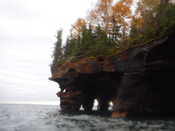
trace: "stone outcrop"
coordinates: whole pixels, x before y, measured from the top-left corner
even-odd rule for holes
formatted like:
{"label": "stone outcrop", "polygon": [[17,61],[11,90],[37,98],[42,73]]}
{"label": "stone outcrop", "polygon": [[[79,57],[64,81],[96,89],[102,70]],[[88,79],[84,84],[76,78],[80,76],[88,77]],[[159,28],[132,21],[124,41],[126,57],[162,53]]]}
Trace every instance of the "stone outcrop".
{"label": "stone outcrop", "polygon": [[91,111],[93,106],[94,99],[97,99],[99,104],[98,106],[98,110],[103,112],[108,110],[109,102],[113,102],[113,117],[125,117],[134,115],[142,115],[149,114],[164,115],[173,114],[175,110],[174,102],[175,98],[175,53],[175,41],[174,32],[172,34],[166,37],[155,40],[145,45],[129,49],[119,54],[114,56],[104,57],[95,57],[83,58],[76,62],[68,62],[57,66],[59,67],[55,70],[50,79],[59,83],[61,91],[57,93],[57,96],[60,97],[60,105],[63,112],[72,112],[79,111],[81,105],[85,111]]}

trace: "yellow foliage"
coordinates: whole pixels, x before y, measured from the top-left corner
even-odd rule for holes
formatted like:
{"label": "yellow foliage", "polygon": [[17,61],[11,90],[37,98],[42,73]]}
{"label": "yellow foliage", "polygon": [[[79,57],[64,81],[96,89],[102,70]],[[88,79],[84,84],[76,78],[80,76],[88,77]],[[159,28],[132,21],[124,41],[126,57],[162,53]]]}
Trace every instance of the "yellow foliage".
{"label": "yellow foliage", "polygon": [[85,19],[81,18],[80,18],[74,23],[76,24],[72,25],[71,33],[73,36],[77,36],[81,33],[79,32],[82,32],[83,27],[86,26],[87,23]]}
{"label": "yellow foliage", "polygon": [[113,9],[113,16],[114,20],[116,23],[121,25],[125,27],[129,25],[127,20],[125,19],[131,18],[132,13],[131,11],[131,7],[133,0],[123,0],[119,2],[114,5],[112,9]]}

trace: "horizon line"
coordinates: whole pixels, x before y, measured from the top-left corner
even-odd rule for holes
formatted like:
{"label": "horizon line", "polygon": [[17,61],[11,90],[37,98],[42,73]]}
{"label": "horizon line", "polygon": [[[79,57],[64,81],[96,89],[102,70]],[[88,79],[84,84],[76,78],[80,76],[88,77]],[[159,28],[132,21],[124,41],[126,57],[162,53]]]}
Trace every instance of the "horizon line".
{"label": "horizon line", "polygon": [[33,105],[59,105],[59,101],[0,101],[0,104],[20,104]]}

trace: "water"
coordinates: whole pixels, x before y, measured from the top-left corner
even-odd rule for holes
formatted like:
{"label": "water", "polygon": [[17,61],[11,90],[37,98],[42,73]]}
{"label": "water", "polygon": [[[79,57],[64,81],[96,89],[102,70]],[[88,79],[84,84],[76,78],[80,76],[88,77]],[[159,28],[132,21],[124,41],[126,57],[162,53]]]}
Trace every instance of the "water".
{"label": "water", "polygon": [[163,120],[159,119],[155,120],[147,120],[145,119],[139,120],[115,119],[107,117],[96,116],[88,115],[72,115],[72,116],[60,114],[57,106],[35,105],[0,105],[0,131],[175,131],[175,119],[169,119]]}

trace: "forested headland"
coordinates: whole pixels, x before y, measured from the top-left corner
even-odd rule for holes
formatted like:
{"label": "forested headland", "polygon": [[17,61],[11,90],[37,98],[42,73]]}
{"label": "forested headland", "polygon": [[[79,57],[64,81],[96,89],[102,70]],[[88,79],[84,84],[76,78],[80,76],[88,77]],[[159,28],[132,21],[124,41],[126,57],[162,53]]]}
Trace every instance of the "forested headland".
{"label": "forested headland", "polygon": [[78,59],[82,58],[87,57],[110,56],[115,55],[127,49],[146,44],[153,40],[158,39],[167,35],[175,25],[175,5],[163,1],[157,0],[121,0],[116,2],[113,0],[98,0],[94,8],[89,11],[86,18],[79,18],[73,25],[65,44],[62,43],[62,30],[57,31],[57,40],[55,43],[53,54],[53,61],[51,65],[51,71],[53,72],[58,65],[67,62],[80,60]]}

